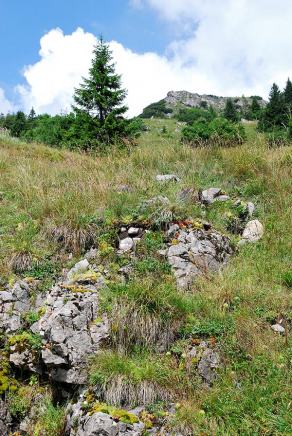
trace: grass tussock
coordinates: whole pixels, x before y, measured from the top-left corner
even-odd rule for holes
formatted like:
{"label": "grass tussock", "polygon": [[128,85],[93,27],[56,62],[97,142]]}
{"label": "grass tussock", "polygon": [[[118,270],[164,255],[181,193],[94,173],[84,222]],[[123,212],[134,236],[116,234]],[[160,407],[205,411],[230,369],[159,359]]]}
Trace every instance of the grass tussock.
{"label": "grass tussock", "polygon": [[115,406],[132,407],[139,405],[147,405],[152,404],[158,401],[164,401],[168,400],[172,397],[171,392],[175,392],[175,388],[181,380],[180,373],[170,358],[150,355],[144,352],[131,356],[125,356],[119,353],[108,351],[101,352],[92,360],[90,368],[90,382],[100,389],[100,393],[101,399],[107,403]]}
{"label": "grass tussock", "polygon": [[85,251],[95,245],[96,241],[96,227],[88,225],[84,228],[74,228],[65,225],[61,225],[50,230],[50,236],[53,242],[57,243],[61,248],[68,252],[71,252],[75,254],[79,254]]}
{"label": "grass tussock", "polygon": [[167,349],[177,336],[180,328],[184,323],[187,316],[191,314],[197,305],[197,301],[191,296],[186,295],[177,292],[174,285],[165,283],[158,284],[152,280],[141,279],[124,284],[114,284],[110,286],[108,291],[104,294],[104,305],[107,306],[110,313],[110,325],[112,342],[117,350],[127,352],[136,347],[140,346],[163,351]]}

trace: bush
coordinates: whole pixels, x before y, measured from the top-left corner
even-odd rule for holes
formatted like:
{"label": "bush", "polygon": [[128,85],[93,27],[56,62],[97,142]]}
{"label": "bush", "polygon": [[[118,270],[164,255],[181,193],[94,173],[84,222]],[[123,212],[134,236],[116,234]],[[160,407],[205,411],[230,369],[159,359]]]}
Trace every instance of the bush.
{"label": "bush", "polygon": [[143,110],[142,114],[139,115],[140,118],[145,118],[145,119],[154,117],[155,118],[163,118],[169,114],[170,114],[174,111],[170,108],[167,108],[166,105],[165,100],[161,100],[159,101],[151,104],[145,108]]}
{"label": "bush", "polygon": [[177,117],[178,121],[182,122],[186,122],[189,124],[191,124],[199,120],[204,120],[209,122],[216,117],[216,112],[211,110],[207,110],[200,108],[193,108],[189,109],[187,108],[183,108],[185,109],[180,109],[178,114]]}
{"label": "bush", "polygon": [[233,123],[223,118],[216,118],[209,122],[201,119],[189,126],[186,126],[182,131],[182,141],[190,144],[196,146],[208,145],[231,146],[241,144],[245,141],[246,137],[244,127],[239,124]]}
{"label": "bush", "polygon": [[267,137],[268,145],[271,147],[277,147],[287,145],[289,142],[288,133],[287,135],[287,130],[282,128],[274,128],[274,129],[267,133]]}

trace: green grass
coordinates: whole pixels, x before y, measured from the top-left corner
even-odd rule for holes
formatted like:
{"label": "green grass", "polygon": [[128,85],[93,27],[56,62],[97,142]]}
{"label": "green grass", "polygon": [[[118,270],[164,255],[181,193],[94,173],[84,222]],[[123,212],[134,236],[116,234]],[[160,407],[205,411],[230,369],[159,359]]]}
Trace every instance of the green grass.
{"label": "green grass", "polygon": [[[102,306],[114,320],[111,324],[112,351],[97,356],[91,368],[92,381],[106,383],[108,399],[118,403],[122,397],[111,395],[119,379],[137,386],[147,382],[149,399],[157,399],[170,390],[179,406],[169,425],[172,432],[183,431],[187,434],[250,435],[289,434],[291,427],[291,394],[288,390],[291,370],[291,263],[292,147],[269,148],[264,136],[256,132],[254,125],[247,125],[247,142],[241,146],[229,148],[194,148],[181,144],[175,120],[148,120],[150,131],[143,133],[137,146],[130,151],[113,150],[111,155],[101,157],[79,154],[0,137],[0,265],[1,283],[16,278],[10,260],[19,253],[28,253],[31,260],[30,270],[17,274],[37,278],[42,283],[53,280],[63,266],[68,266],[64,244],[51,236],[51,229],[60,229],[66,235],[68,246],[75,250],[74,259],[78,260],[85,248],[84,241],[94,237],[101,247],[101,261],[105,267],[111,264],[114,270],[130,261],[127,256],[117,259],[113,251],[120,223],[141,222],[152,229],[137,250],[132,281],[123,285],[112,283],[102,296]],[[236,242],[239,238],[228,233],[226,215],[236,212],[231,203],[238,198],[256,203],[256,217],[264,224],[265,234],[260,242],[242,247],[222,273],[198,280],[188,294],[178,292],[168,268],[155,252],[164,247],[163,226],[166,217],[202,219],[210,221],[214,228],[227,234]],[[188,373],[180,370],[166,353],[178,340],[207,339],[216,338],[224,364],[214,385],[209,390],[194,382]],[[212,187],[221,187],[231,198],[231,202],[203,208],[191,201],[177,202],[178,193],[185,188],[202,189]],[[143,201],[158,195],[169,197],[169,206],[142,209]],[[274,333],[270,327],[280,315],[286,318],[289,330],[287,338]],[[156,183],[155,176],[163,173],[175,173],[181,178],[181,183]],[[44,422],[50,422],[50,416],[59,416],[59,409],[49,407]],[[127,184],[132,191],[120,193],[118,187]],[[136,400],[142,399],[138,388],[135,393]],[[162,336],[165,347],[158,348]],[[35,318],[35,314],[29,314],[29,322]],[[168,134],[160,132],[164,125]],[[196,390],[188,388],[193,382]]]}

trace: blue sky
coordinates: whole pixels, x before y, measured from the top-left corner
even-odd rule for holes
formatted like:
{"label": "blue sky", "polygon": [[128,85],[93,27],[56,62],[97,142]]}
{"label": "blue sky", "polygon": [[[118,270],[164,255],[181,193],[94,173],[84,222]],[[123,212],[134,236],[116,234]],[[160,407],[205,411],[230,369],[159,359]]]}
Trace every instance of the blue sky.
{"label": "blue sky", "polygon": [[15,84],[24,81],[21,72],[24,66],[38,61],[39,44],[40,38],[52,28],[60,27],[66,34],[73,32],[78,26],[98,36],[101,32],[107,40],[116,40],[138,53],[149,51],[155,51],[161,54],[171,39],[172,33],[171,26],[159,18],[153,9],[147,8],[134,8],[128,0],[30,0],[26,1],[16,0],[0,0],[0,57],[1,61],[0,78],[0,87],[4,88],[9,97]]}
{"label": "blue sky", "polygon": [[145,105],[163,98],[169,90],[185,90],[193,92],[232,96],[243,95],[261,95],[266,98],[273,81],[283,87],[288,76],[292,77],[292,4],[291,0],[109,0],[0,0],[0,112],[15,111],[21,109],[28,112],[32,106],[40,113],[47,112],[52,114],[70,110],[74,88],[79,85],[81,78],[87,74],[96,38],[102,33],[109,42],[118,71],[122,76],[123,84],[128,90],[129,116],[139,113]]}

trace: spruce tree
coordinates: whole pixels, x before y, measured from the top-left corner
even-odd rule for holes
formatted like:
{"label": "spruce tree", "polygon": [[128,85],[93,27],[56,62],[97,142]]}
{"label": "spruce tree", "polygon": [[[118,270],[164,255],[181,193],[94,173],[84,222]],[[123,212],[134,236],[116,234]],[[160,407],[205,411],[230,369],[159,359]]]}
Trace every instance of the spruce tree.
{"label": "spruce tree", "polygon": [[292,83],[290,80],[290,78],[288,78],[285,89],[284,90],[284,96],[285,102],[290,112],[292,111]]}
{"label": "spruce tree", "polygon": [[226,102],[226,105],[224,111],[224,117],[230,121],[233,122],[237,122],[238,120],[238,114],[233,101],[231,100],[233,99],[228,98]]}
{"label": "spruce tree", "polygon": [[90,133],[94,132],[95,138],[100,141],[109,143],[114,141],[117,136],[123,136],[125,125],[122,115],[127,111],[127,107],[123,103],[126,96],[126,92],[121,86],[121,76],[115,73],[115,66],[112,60],[112,53],[108,45],[101,37],[93,51],[93,58],[88,78],[83,78],[83,82],[75,92],[74,96],[75,106],[73,106],[78,121],[85,120],[85,126],[91,123]]}
{"label": "spruce tree", "polygon": [[272,130],[276,128],[286,128],[288,121],[288,113],[286,104],[284,96],[275,82],[272,86],[269,96],[269,101],[262,116],[260,120],[259,127],[260,129],[265,131]]}
{"label": "spruce tree", "polygon": [[250,118],[254,120],[255,120],[259,119],[261,112],[262,109],[261,106],[258,101],[258,98],[254,97],[252,97],[252,101],[250,111]]}

